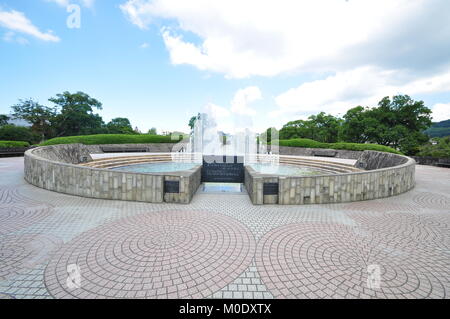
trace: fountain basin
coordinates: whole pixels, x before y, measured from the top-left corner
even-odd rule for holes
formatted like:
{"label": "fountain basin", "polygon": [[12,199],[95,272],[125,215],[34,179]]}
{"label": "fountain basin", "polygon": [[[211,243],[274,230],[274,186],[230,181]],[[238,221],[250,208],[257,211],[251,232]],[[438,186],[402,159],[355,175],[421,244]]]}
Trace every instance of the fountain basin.
{"label": "fountain basin", "polygon": [[[138,201],[154,203],[168,202],[186,204],[190,202],[202,182],[202,163],[196,163],[196,154],[162,153],[137,156],[118,156],[92,160],[88,148],[80,144],[40,147],[25,152],[25,179],[31,184],[51,191],[93,198]],[[321,158],[307,158],[296,156],[279,156],[280,167],[294,166],[304,172],[306,166],[309,175],[284,174],[280,171],[270,172],[264,170],[265,156],[255,156],[263,169],[257,170],[248,163],[243,167],[244,175],[242,181],[253,204],[257,205],[270,204],[292,205],[337,203],[368,200],[393,196],[403,193],[413,188],[415,184],[415,160],[404,156],[378,152],[361,152],[360,158],[355,166],[335,161],[330,162]],[[160,163],[159,170],[165,172],[140,172],[124,171],[115,168],[131,166]],[[190,164],[179,168],[187,170],[170,171],[180,163]]]}

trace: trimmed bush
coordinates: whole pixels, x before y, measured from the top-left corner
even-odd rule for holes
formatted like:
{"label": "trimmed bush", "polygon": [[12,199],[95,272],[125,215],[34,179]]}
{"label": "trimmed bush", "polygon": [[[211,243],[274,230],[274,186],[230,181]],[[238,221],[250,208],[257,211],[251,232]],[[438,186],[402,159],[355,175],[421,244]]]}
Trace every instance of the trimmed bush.
{"label": "trimmed bush", "polygon": [[403,154],[402,153],[390,147],[374,144],[369,144],[347,143],[343,142],[335,143],[325,143],[319,142],[309,139],[291,139],[289,140],[279,140],[279,145],[282,146],[292,147],[311,148],[321,148],[330,149],[343,150],[362,151],[369,150],[399,154]]}
{"label": "trimmed bush", "polygon": [[75,136],[67,137],[63,137],[51,139],[45,142],[40,144],[40,146],[45,146],[63,144],[72,144],[79,143],[87,145],[93,145],[116,144],[137,144],[160,143],[176,143],[181,140],[172,140],[170,136],[153,135],[145,134],[140,135],[118,134],[100,134],[98,135]]}
{"label": "trimmed bush", "polygon": [[15,141],[0,141],[0,149],[18,148],[25,148],[30,146],[31,145],[27,142]]}

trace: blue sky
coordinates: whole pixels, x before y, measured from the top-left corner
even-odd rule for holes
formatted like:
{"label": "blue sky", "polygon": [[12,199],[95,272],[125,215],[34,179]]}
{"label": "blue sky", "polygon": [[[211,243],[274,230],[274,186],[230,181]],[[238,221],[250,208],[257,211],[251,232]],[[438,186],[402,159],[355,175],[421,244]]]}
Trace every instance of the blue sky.
{"label": "blue sky", "polygon": [[[279,127],[286,122],[323,111],[337,115],[359,104],[373,106],[385,95],[408,94],[417,99],[423,99],[433,111],[436,120],[450,119],[450,28],[447,21],[450,4],[446,0],[346,1],[290,1],[286,0],[261,2],[256,1],[154,0],[0,0],[0,113],[9,113],[10,107],[20,98],[33,98],[48,106],[48,98],[64,91],[83,91],[103,102],[104,109],[99,112],[107,122],[114,117],[127,117],[144,132],[155,126],[159,131],[188,130],[187,123],[191,116],[206,109],[220,117],[224,130],[232,130],[237,118],[247,118],[257,131],[273,125]],[[79,5],[81,12],[80,28],[67,28],[69,14],[66,9],[69,4]]]}

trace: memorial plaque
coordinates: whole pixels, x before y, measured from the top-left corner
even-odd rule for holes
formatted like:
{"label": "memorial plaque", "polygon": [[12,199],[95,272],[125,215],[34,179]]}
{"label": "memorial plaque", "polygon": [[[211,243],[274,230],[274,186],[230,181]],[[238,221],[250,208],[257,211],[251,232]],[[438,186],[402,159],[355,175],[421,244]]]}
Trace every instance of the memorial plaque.
{"label": "memorial plaque", "polygon": [[180,191],[180,182],[178,181],[164,181],[164,193],[179,193]]}
{"label": "memorial plaque", "polygon": [[234,183],[244,183],[245,176],[244,169],[244,161],[243,157],[235,156],[203,156],[202,178],[202,182]]}
{"label": "memorial plaque", "polygon": [[264,183],[263,188],[263,195],[278,195],[279,193],[279,184],[277,183]]}

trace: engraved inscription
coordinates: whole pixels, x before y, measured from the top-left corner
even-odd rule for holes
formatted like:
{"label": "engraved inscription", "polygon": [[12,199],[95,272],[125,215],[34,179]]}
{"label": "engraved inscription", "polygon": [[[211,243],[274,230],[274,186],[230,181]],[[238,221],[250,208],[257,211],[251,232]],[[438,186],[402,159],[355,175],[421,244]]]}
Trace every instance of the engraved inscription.
{"label": "engraved inscription", "polygon": [[178,181],[165,181],[164,184],[164,192],[167,193],[179,193],[180,191],[180,182]]}
{"label": "engraved inscription", "polygon": [[235,156],[204,156],[203,160],[202,175],[202,182],[218,182],[239,183],[243,183],[245,178],[244,169],[243,157]]}
{"label": "engraved inscription", "polygon": [[279,193],[279,184],[277,183],[264,183],[263,188],[263,195],[278,195]]}

